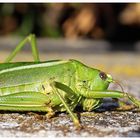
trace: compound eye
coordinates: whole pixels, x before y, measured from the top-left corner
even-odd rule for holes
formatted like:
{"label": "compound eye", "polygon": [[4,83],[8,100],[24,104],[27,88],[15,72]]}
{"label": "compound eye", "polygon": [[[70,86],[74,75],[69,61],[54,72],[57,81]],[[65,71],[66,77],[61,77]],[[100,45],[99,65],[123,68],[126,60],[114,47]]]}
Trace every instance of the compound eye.
{"label": "compound eye", "polygon": [[100,72],[99,75],[102,80],[106,80],[107,79],[107,75],[103,72]]}

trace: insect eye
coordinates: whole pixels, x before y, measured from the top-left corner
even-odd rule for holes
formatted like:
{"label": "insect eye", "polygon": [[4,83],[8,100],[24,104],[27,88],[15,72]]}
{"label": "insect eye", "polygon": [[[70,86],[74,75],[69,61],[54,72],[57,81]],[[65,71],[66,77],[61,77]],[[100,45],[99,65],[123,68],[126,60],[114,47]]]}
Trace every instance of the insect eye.
{"label": "insect eye", "polygon": [[99,75],[102,80],[106,80],[107,76],[104,72],[100,72]]}

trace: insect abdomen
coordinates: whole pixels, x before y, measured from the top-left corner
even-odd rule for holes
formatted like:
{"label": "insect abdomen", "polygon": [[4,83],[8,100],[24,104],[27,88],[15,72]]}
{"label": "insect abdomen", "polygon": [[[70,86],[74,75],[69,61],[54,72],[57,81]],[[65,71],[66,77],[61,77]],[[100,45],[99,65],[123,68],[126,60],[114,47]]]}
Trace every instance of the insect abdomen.
{"label": "insect abdomen", "polygon": [[41,87],[41,83],[35,83],[31,84],[21,85],[16,86],[6,87],[0,88],[0,96],[6,95],[19,92],[33,91],[38,92],[43,92],[43,89]]}

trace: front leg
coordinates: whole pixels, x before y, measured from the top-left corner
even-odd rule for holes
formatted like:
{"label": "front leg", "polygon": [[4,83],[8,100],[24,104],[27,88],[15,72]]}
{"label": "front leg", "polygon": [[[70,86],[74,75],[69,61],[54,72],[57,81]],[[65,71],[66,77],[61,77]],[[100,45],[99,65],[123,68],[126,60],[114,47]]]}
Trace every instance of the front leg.
{"label": "front leg", "polygon": [[136,107],[140,108],[140,101],[131,95],[130,95],[127,93],[122,92],[118,91],[108,90],[104,90],[106,91],[89,91],[85,94],[83,94],[81,95],[87,98],[91,98],[89,99],[96,98],[94,99],[99,98],[108,98],[106,97],[115,98],[126,98],[130,100]]}

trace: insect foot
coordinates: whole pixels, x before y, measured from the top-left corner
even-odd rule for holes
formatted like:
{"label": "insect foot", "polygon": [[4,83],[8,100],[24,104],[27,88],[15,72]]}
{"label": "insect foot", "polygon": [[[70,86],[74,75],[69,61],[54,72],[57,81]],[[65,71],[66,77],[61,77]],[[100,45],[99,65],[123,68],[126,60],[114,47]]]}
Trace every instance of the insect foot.
{"label": "insect foot", "polygon": [[125,93],[125,96],[138,108],[140,108],[140,101],[131,95],[130,95],[127,93]]}
{"label": "insect foot", "polygon": [[136,106],[132,105],[123,105],[115,109],[118,111],[129,111],[136,108]]}
{"label": "insect foot", "polygon": [[48,119],[52,118],[55,114],[55,112],[50,108],[47,109],[48,113],[45,115],[47,119]]}
{"label": "insect foot", "polygon": [[83,128],[78,119],[74,119],[73,121],[76,128],[76,130],[81,130]]}

